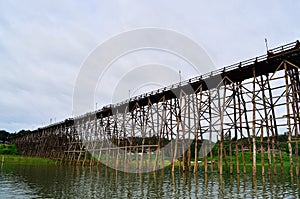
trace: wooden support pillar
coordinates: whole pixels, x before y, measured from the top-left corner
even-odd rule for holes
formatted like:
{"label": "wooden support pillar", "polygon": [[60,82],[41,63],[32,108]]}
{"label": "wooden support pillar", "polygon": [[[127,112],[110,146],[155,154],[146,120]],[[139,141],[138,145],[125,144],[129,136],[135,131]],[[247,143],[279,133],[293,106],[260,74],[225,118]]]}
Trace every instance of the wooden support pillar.
{"label": "wooden support pillar", "polygon": [[[239,118],[239,122],[240,128],[239,126],[241,140],[243,137],[243,114],[247,114],[246,113],[246,106],[242,111],[241,104],[242,106],[242,101],[241,99],[242,97],[241,82],[238,82],[237,90],[238,90],[237,96],[238,98],[238,106]],[[243,169],[243,173],[246,174],[246,166],[244,154],[244,144],[242,139],[241,141],[241,147],[242,157]],[[247,128],[248,136],[249,134],[249,129]],[[238,157],[238,154],[235,155]],[[247,118],[246,115],[245,116],[245,118]]]}
{"label": "wooden support pillar", "polygon": [[255,66],[253,66],[253,76],[252,99],[252,104],[253,108],[252,113],[252,136],[253,154],[252,171],[252,175],[256,175],[256,104],[255,100],[256,96],[256,81],[255,83],[256,79]]}
{"label": "wooden support pillar", "polygon": [[261,157],[262,171],[262,175],[266,174],[265,173],[265,170],[264,165],[265,167],[264,160],[264,148],[263,144],[264,142],[263,137],[264,139],[263,127],[263,123],[261,120],[261,129],[260,144]]}
{"label": "wooden support pillar", "polygon": [[288,134],[288,147],[289,151],[290,165],[290,175],[293,176],[293,158],[292,147],[291,143],[292,133],[290,117],[290,105],[289,86],[288,75],[289,77],[287,64],[285,61],[284,63],[285,76],[286,96],[286,102],[287,116]]}
{"label": "wooden support pillar", "polygon": [[298,127],[300,127],[299,110],[299,102],[298,95],[300,95],[300,86],[299,77],[299,73],[297,68],[292,67],[290,71],[291,90],[292,94],[292,115],[294,130],[295,133],[294,136],[296,140],[293,142],[295,146],[295,155],[296,175],[298,178],[299,174],[299,166],[298,147],[298,137],[299,131]]}

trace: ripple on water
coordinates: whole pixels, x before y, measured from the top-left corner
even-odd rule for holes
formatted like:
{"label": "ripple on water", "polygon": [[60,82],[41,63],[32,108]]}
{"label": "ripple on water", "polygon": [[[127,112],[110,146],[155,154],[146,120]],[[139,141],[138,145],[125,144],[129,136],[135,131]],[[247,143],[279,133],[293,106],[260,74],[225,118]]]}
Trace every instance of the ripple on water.
{"label": "ripple on water", "polygon": [[219,177],[216,173],[206,175],[200,172],[196,175],[190,173],[184,174],[176,170],[173,178],[169,169],[167,168],[156,173],[136,174],[127,174],[107,168],[95,168],[68,166],[61,167],[51,166],[29,166],[15,165],[8,168],[0,170],[0,198],[101,198],[200,198],[283,198],[297,198],[299,193],[299,180],[292,183],[288,177],[282,178],[279,176],[267,176],[263,177],[259,176],[255,179],[250,175],[232,176],[225,176]]}

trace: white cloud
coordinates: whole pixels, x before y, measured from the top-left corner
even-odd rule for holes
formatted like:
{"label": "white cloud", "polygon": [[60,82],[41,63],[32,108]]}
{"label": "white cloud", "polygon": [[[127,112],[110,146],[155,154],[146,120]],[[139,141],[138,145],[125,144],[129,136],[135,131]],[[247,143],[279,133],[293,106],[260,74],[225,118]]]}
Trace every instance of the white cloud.
{"label": "white cloud", "polygon": [[[136,0],[102,1],[40,1],[36,0],[20,1],[0,1],[0,127],[10,131],[17,131],[23,128],[31,128],[46,122],[55,117],[59,120],[69,117],[72,111],[72,95],[74,83],[77,75],[84,60],[97,45],[120,32],[140,27],[155,27],[168,28],[183,33],[199,43],[205,48],[217,66],[222,66],[258,55],[265,52],[264,40],[266,36],[271,47],[283,44],[297,39],[300,34],[300,29],[298,25],[299,14],[298,10],[300,1],[292,1],[227,1],[157,1]],[[130,59],[128,65],[135,64]]]}

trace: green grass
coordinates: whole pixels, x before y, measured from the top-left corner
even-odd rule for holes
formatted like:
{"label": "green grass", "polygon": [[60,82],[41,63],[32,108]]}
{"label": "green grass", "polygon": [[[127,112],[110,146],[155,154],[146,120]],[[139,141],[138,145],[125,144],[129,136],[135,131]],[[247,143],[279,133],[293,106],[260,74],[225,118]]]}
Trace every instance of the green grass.
{"label": "green grass", "polygon": [[[285,152],[282,152],[282,158],[283,164],[288,164],[289,166],[290,159],[289,154]],[[245,164],[247,165],[251,165],[252,163],[250,157],[250,152],[244,152],[244,156]],[[260,153],[256,153],[256,163],[257,165],[261,165],[262,163],[262,154]],[[239,152],[238,155],[239,163],[240,165],[243,164],[242,153],[243,152]],[[264,156],[264,161],[265,165],[268,164],[268,155],[265,151]],[[276,153],[276,163],[279,164],[280,164],[280,160],[279,153]],[[232,162],[235,163],[236,163],[236,156],[234,152],[232,155]],[[217,155],[214,155],[212,159],[217,163],[218,162],[218,158]],[[230,157],[228,153],[226,156],[226,160],[229,165],[230,159]],[[274,163],[273,160],[274,160],[273,155],[272,153],[271,156],[271,162]],[[207,158],[209,162],[211,159],[209,153]],[[293,153],[293,159],[295,162],[295,156]],[[197,159],[203,161],[205,160],[202,158]],[[224,155],[223,157],[223,163],[224,161]],[[300,159],[299,157],[299,161],[300,163]]]}
{"label": "green grass", "polygon": [[43,158],[31,157],[27,157],[16,155],[0,155],[0,158],[1,164],[4,156],[4,164],[14,164],[31,165],[55,165],[56,161],[51,159]]}
{"label": "green grass", "polygon": [[[284,166],[289,165],[290,161],[289,156],[290,155],[286,153],[282,153],[282,161]],[[245,152],[244,155],[246,165],[251,165],[252,163],[250,159],[250,152]],[[256,156],[256,165],[262,165],[262,155],[261,153],[257,153]],[[264,153],[264,164],[267,165],[268,163],[268,154],[266,153]],[[240,166],[243,162],[242,161],[242,155],[240,152],[238,155]],[[279,154],[276,154],[276,164],[280,164],[280,161]],[[236,157],[234,154],[232,157],[232,162],[235,163],[236,163]],[[228,156],[226,156],[227,163],[231,162],[230,161],[230,157]],[[273,159],[273,155],[271,155],[271,161],[273,164],[274,157]],[[295,157],[293,154],[293,158],[295,161]]]}
{"label": "green grass", "polygon": [[13,164],[32,165],[44,165],[55,164],[56,162],[55,160],[44,158],[30,157],[20,156],[18,151],[15,145],[11,144],[6,145],[2,144],[0,144],[0,163],[7,164]]}
{"label": "green grass", "polygon": [[15,145],[11,144],[3,145],[5,144],[0,144],[0,155],[18,155],[19,153]]}
{"label": "green grass", "polygon": [[[290,168],[290,158],[288,153],[283,152],[282,154],[283,170],[284,173],[289,174]],[[245,152],[244,154],[245,164],[247,172],[252,172],[252,162],[250,158],[250,152]],[[262,155],[261,153],[257,153],[256,155],[256,159],[257,173],[260,173],[262,170],[262,158],[261,160]],[[230,157],[227,153],[226,159],[227,163],[227,169],[224,158],[223,156],[223,163],[222,161],[223,169],[224,171],[229,170],[230,166]],[[269,169],[268,158],[268,154],[264,152],[264,165],[265,173],[268,173]],[[277,173],[281,172],[281,166],[278,152],[276,155],[276,167]],[[239,167],[241,172],[243,172],[243,166],[242,155],[241,151],[238,155],[239,161]],[[236,173],[236,157],[234,153],[232,156],[233,169],[233,173]],[[218,160],[216,156],[213,157],[214,165],[213,163],[214,170],[218,170]],[[271,156],[271,161],[270,170],[272,174],[274,170],[274,159],[272,154]],[[293,155],[293,170],[295,174],[295,155]],[[204,160],[199,158],[202,162],[198,165],[201,167],[204,166]],[[210,161],[210,157],[208,157],[208,161]],[[194,166],[194,162],[193,161],[192,166]],[[299,165],[300,163],[300,158],[299,160]],[[210,169],[210,164],[209,166],[209,171]]]}

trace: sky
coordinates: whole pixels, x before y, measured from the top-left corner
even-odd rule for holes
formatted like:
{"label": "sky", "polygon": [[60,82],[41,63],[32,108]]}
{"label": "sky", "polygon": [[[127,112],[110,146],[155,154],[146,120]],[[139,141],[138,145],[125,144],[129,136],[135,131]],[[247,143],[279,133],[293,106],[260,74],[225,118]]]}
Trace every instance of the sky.
{"label": "sky", "polygon": [[[209,56],[216,68],[222,67],[266,53],[266,49],[264,39],[268,38],[268,44],[270,48],[298,40],[300,35],[299,17],[300,1],[296,0],[278,1],[280,0],[252,1],[208,1],[196,0],[192,1],[166,0],[118,0],[112,1],[98,0],[83,1],[75,0],[29,0],[25,1],[9,0],[0,0],[0,129],[6,130],[10,132],[17,132],[22,129],[33,129],[46,125],[52,122],[57,122],[73,116],[73,94],[76,81],[83,65],[93,51],[110,38],[123,32],[141,28],[152,27],[173,30],[188,37],[199,44]],[[183,80],[192,77],[194,73],[190,66],[184,61],[166,52],[161,52],[153,50],[145,50],[141,52],[134,52],[120,58],[111,65],[106,76],[99,81],[99,85],[95,91],[95,109],[111,103],[112,90],[118,85],[118,80],[124,77],[124,70],[137,65],[148,65],[153,62],[164,65],[174,65],[176,70],[180,70]],[[145,83],[144,90],[140,87],[128,88],[128,97],[153,89],[154,82],[149,88]],[[134,76],[130,79],[147,78],[148,72],[137,77]]]}

